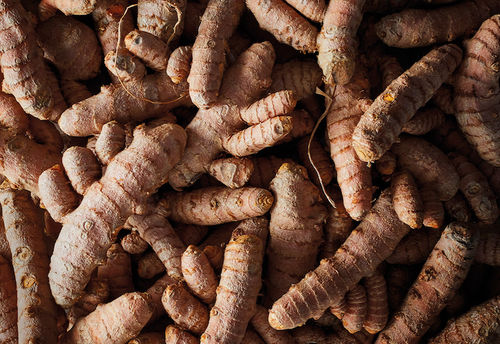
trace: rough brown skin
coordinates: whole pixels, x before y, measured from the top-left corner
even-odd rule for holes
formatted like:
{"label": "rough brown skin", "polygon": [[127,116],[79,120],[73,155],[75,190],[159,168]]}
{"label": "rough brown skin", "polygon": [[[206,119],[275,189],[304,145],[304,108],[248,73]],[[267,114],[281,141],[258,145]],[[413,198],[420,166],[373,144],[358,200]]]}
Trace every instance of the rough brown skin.
{"label": "rough brown skin", "polygon": [[231,188],[238,188],[244,186],[252,175],[254,169],[254,165],[251,159],[245,158],[230,157],[228,158],[213,160],[208,170],[209,174],[225,185]]}
{"label": "rough brown skin", "polygon": [[249,328],[247,328],[247,330],[240,344],[265,344],[265,343],[255,331]]}
{"label": "rough brown skin", "polygon": [[414,229],[422,227],[423,221],[423,211],[424,213],[423,205],[416,183],[409,171],[402,171],[392,176],[391,182],[392,198],[394,210],[398,215],[399,219]]}
{"label": "rough brown skin", "polygon": [[257,305],[256,311],[251,320],[251,323],[253,327],[264,340],[267,344],[271,343],[276,344],[292,344],[296,343],[291,334],[287,331],[279,331],[271,327],[268,322],[268,310],[262,306]]}
{"label": "rough brown skin", "polygon": [[307,18],[313,21],[318,22],[322,22],[323,20],[326,9],[326,5],[324,0],[311,0],[313,1],[308,0],[304,1],[305,0],[285,0],[288,4],[292,6],[299,12]]}
{"label": "rough brown skin", "polygon": [[25,112],[43,120],[57,120],[65,108],[64,100],[61,94],[55,77],[44,62],[41,50],[37,45],[35,32],[28,15],[18,0],[1,0],[0,5],[3,9],[0,18],[2,22],[0,36],[0,64],[4,78],[2,87],[4,92],[13,94]]}
{"label": "rough brown skin", "polygon": [[399,164],[404,168],[410,171],[420,185],[428,186],[437,192],[439,199],[443,201],[451,199],[457,192],[459,185],[459,176],[450,160],[440,149],[421,138],[401,135],[399,143],[394,144],[391,150],[397,155]]}
{"label": "rough brown skin", "polygon": [[112,121],[104,124],[95,144],[95,154],[101,162],[102,164],[107,165],[111,162],[112,158],[125,147],[126,134],[125,130],[122,125],[121,125],[115,121]]}
{"label": "rough brown skin", "polygon": [[239,21],[240,15],[244,8],[244,4],[243,0],[211,0],[208,4],[200,23],[197,36],[192,49],[192,65],[188,79],[189,85],[189,94],[194,104],[200,109],[207,108],[214,104],[217,100],[224,70],[227,41],[232,35]]}
{"label": "rough brown skin", "polygon": [[318,63],[323,71],[324,79],[325,83],[329,85],[337,84],[344,85],[348,83],[354,74],[356,65],[357,47],[358,43],[356,37],[357,31],[363,16],[363,8],[365,0],[340,0],[330,2],[326,11],[321,31],[317,38],[317,43],[319,52],[318,57]]}
{"label": "rough brown skin", "polygon": [[404,124],[401,132],[407,133],[413,135],[423,135],[438,127],[444,123],[445,119],[445,114],[441,110],[436,107],[429,107],[418,110],[414,117]]}
{"label": "rough brown skin", "polygon": [[472,217],[472,212],[465,198],[462,193],[458,192],[453,198],[448,201],[444,202],[444,205],[447,213],[453,220],[461,222],[467,222],[471,221]]}
{"label": "rough brown skin", "polygon": [[0,222],[0,256],[9,261],[11,261],[11,254],[9,244],[7,240],[5,232],[5,228],[3,224],[3,220],[1,221]]}
{"label": "rough brown skin", "polygon": [[[101,44],[104,57],[111,51],[115,51],[118,41],[118,25],[121,18],[124,13],[126,8],[129,4],[129,0],[98,0],[95,9],[92,14],[99,40]],[[131,11],[128,11],[121,23],[121,28],[120,47],[123,47],[124,37],[135,28],[133,16]],[[111,74],[112,81],[115,83],[119,82],[118,79]]]}
{"label": "rough brown skin", "polygon": [[121,241],[121,245],[125,252],[129,253],[130,254],[141,254],[145,252],[149,246],[147,242],[143,239],[141,238],[140,234],[136,231],[135,230],[130,233],[124,236]]}
{"label": "rough brown skin", "polygon": [[86,288],[85,293],[72,307],[66,310],[66,314],[68,319],[68,328],[72,328],[78,319],[82,317],[86,316],[95,310],[99,304],[105,303],[108,299],[110,294],[109,285],[106,283],[93,278],[89,283]]}
{"label": "rough brown skin", "polygon": [[[104,260],[106,252],[113,242],[118,230],[124,223],[128,216],[146,211],[145,203],[148,196],[164,183],[168,171],[179,159],[183,151],[187,136],[180,126],[167,123],[160,125],[140,125],[134,131],[134,139],[129,147],[115,156],[102,178],[88,189],[80,205],[72,212],[63,218],[63,227],[54,248],[50,272],[51,288],[59,304],[65,307],[71,306],[80,295],[92,272],[98,264]],[[88,239],[85,245],[79,244],[82,237]],[[42,202],[45,195],[41,195]]]}
{"label": "rough brown skin", "polygon": [[[272,67],[275,55],[270,42],[254,44],[238,57],[237,61],[226,71],[221,89],[221,93],[217,104],[208,109],[200,109],[195,117],[186,128],[188,135],[188,145],[182,160],[175,168],[169,176],[169,184],[177,189],[193,184],[203,172],[206,172],[210,164],[214,160],[224,151],[239,157],[253,154],[266,147],[272,146],[285,137],[292,130],[292,118],[288,116],[281,116],[292,111],[297,101],[291,91],[284,91],[271,94],[260,100],[256,101],[269,86]],[[253,125],[244,130],[246,123]],[[194,58],[191,75],[194,69]]]}
{"label": "rough brown skin", "polygon": [[69,107],[74,104],[84,100],[91,97],[92,93],[89,91],[85,85],[77,81],[64,79],[60,79],[61,89],[65,100]]}
{"label": "rough brown skin", "polygon": [[207,307],[192,295],[180,284],[168,285],[162,296],[162,303],[167,313],[178,326],[195,334],[200,335],[204,331],[207,326],[209,316]]}
{"label": "rough brown skin", "polygon": [[236,240],[238,236],[245,235],[252,235],[256,236],[261,239],[264,244],[267,240],[269,233],[268,225],[269,221],[264,217],[260,217],[255,217],[240,222],[234,229],[231,234],[230,240]]}
{"label": "rough brown skin", "polygon": [[156,36],[145,31],[133,30],[127,34],[124,40],[125,45],[128,50],[143,61],[147,66],[156,71],[162,71],[166,69],[170,53],[168,45]]}
{"label": "rough brown skin", "polygon": [[17,134],[21,134],[25,133],[28,128],[29,124],[29,119],[27,115],[19,104],[13,96],[0,91],[0,126],[4,128],[9,129],[13,132]]}
{"label": "rough brown skin", "polygon": [[145,332],[127,342],[127,344],[165,344],[165,337],[163,333],[157,332]]}
{"label": "rough brown skin", "polygon": [[482,222],[487,224],[491,224],[495,222],[499,215],[495,193],[491,189],[485,176],[469,161],[463,156],[456,154],[450,154],[450,157],[460,177],[460,190],[468,201],[477,218]]}
{"label": "rough brown skin", "polygon": [[206,304],[210,304],[214,302],[216,297],[216,289],[218,284],[218,280],[216,276],[213,268],[204,252],[195,246],[190,244],[184,252],[181,259],[182,272],[185,282],[193,294]]}
{"label": "rough brown skin", "polygon": [[337,303],[330,305],[329,310],[331,314],[332,314],[340,320],[344,317],[346,311],[347,305],[346,300],[346,296],[344,296],[344,298],[340,301]]}
{"label": "rough brown skin", "polygon": [[392,174],[395,170],[397,165],[396,157],[395,154],[390,151],[387,151],[387,152],[383,154],[381,158],[375,162],[375,167],[378,172],[383,175],[388,176]]}
{"label": "rough brown skin", "polygon": [[417,110],[428,101],[443,82],[447,80],[461,61],[462,51],[458,46],[451,44],[434,49],[417,62],[389,85],[375,100],[362,116],[353,133],[353,146],[358,156],[362,161],[371,162],[378,160],[396,141],[405,123],[413,117]]}
{"label": "rough brown skin", "polygon": [[374,334],[382,330],[385,326],[388,319],[389,312],[387,286],[386,281],[382,273],[377,271],[372,275],[364,278],[364,285],[367,296],[367,303],[366,316],[362,327],[369,333]]}
{"label": "rough brown skin", "polygon": [[500,10],[500,4],[494,0],[474,0],[462,2],[448,6],[439,7],[434,9],[406,9],[401,12],[389,15],[383,18],[377,23],[376,28],[378,37],[387,45],[400,48],[407,48],[423,46],[454,41],[457,38],[469,34],[478,27],[485,20],[492,15]]}
{"label": "rough brown skin", "polygon": [[[55,221],[59,222],[78,205],[80,200],[73,190],[67,178],[59,165],[55,165],[41,174],[39,178],[40,186],[40,193],[43,197],[42,203],[43,207],[47,209],[50,215]],[[61,202],[61,198],[66,201]],[[52,187],[45,187],[49,185]]]}
{"label": "rough brown skin", "polygon": [[187,79],[190,71],[191,66],[192,54],[192,46],[180,46],[173,51],[168,60],[166,68],[166,72],[173,82],[177,84]]}
{"label": "rough brown skin", "polygon": [[313,25],[282,0],[246,0],[247,7],[253,14],[262,29],[270,32],[279,42],[287,44],[300,51],[311,53],[317,51],[316,42],[316,38],[318,31]]}
{"label": "rough brown skin", "polygon": [[481,230],[481,237],[478,244],[475,257],[475,261],[479,263],[486,264],[494,266],[500,266],[500,235],[495,231],[497,231],[496,227],[491,230]]}
{"label": "rough brown skin", "polygon": [[168,204],[171,219],[177,222],[202,225],[214,225],[229,222],[237,221],[265,214],[270,208],[273,203],[274,199],[271,193],[265,189],[246,187],[237,189],[233,189],[222,187],[210,187],[179,193],[168,193],[165,199]]}
{"label": "rough brown skin", "polygon": [[453,321],[449,322],[445,328],[435,337],[428,342],[432,344],[471,343],[487,343],[488,338],[500,327],[500,296],[497,296],[479,305],[475,306],[466,313]]}
{"label": "rough brown skin", "polygon": [[272,78],[272,83],[270,89],[271,92],[275,92],[283,90],[292,90],[299,101],[314,94],[316,89],[321,83],[322,73],[316,62],[310,59],[295,59],[282,64],[276,64],[273,69]]}
{"label": "rough brown skin", "polygon": [[86,25],[70,16],[63,16],[59,15],[53,17],[37,26],[37,36],[44,54],[44,58],[53,63],[57,68],[60,73],[62,78],[72,80],[86,80],[96,77],[99,71],[102,60],[102,52],[96,36],[93,30]]}
{"label": "rough brown skin", "polygon": [[184,17],[187,0],[168,0],[164,1],[154,0],[138,0],[138,10],[137,23],[139,30],[147,32],[159,38],[163,41],[168,44],[170,41],[175,40],[182,34],[184,23]]}
{"label": "rough brown skin", "polygon": [[43,225],[41,213],[31,200],[29,192],[14,190],[3,184],[0,193],[0,200],[7,239],[10,247],[17,288],[17,307],[18,313],[17,322],[19,343],[57,343],[56,317],[56,306],[50,290],[47,276],[49,268],[49,261],[43,237]]}
{"label": "rough brown skin", "polygon": [[178,283],[178,280],[172,278],[166,274],[156,280],[154,284],[148,289],[146,293],[150,296],[149,301],[149,306],[152,311],[152,315],[150,321],[150,323],[156,320],[166,312],[162,304],[162,296],[164,292],[168,285],[172,285]]}
{"label": "rough brown skin", "polygon": [[[456,117],[462,131],[467,139],[483,159],[494,166],[500,167],[500,126],[498,122],[498,113],[500,106],[500,89],[498,82],[500,75],[500,64],[498,56],[500,52],[500,45],[498,41],[500,37],[500,15],[495,15],[483,23],[473,38],[465,44],[465,58],[458,72],[455,84],[455,95]],[[498,9],[496,13],[500,12],[500,4],[496,3]]]}
{"label": "rough brown skin", "polygon": [[[327,131],[330,144],[330,153],[337,172],[337,180],[342,192],[344,205],[350,216],[356,220],[361,220],[370,209],[373,191],[370,170],[366,163],[360,160],[355,151],[352,144],[352,134],[363,113],[372,104],[367,91],[370,85],[364,74],[364,70],[359,65],[351,83],[344,86],[338,85],[334,88],[327,89],[327,91],[334,99],[327,116]],[[331,95],[334,89],[336,94]]]}
{"label": "rough brown skin", "polygon": [[[261,277],[265,248],[265,238],[267,234],[268,220],[261,218],[244,220],[235,230],[232,238],[225,248],[224,261],[217,293],[216,302],[210,312],[210,318],[208,326],[201,337],[200,343],[239,343],[243,339],[248,324],[255,312],[256,303],[262,282]],[[238,230],[242,230],[242,235],[238,235]],[[250,233],[260,233],[259,236]]]}
{"label": "rough brown skin", "polygon": [[62,337],[60,344],[84,344],[99,343],[103,344],[124,343],[137,336],[150,319],[152,312],[148,305],[148,294],[135,292],[126,294],[109,303],[103,305],[99,305],[94,312],[79,320],[71,330]]}
{"label": "rough brown skin", "polygon": [[[279,140],[279,143],[285,143],[290,142],[308,135],[312,132],[315,124],[315,121],[311,115],[307,111],[303,109],[294,110],[284,117],[289,117],[292,123],[284,123],[286,126],[293,124],[293,126],[289,133]],[[278,127],[278,134],[281,131]],[[288,130],[287,126],[284,129]]]}
{"label": "rough brown skin", "polygon": [[124,48],[120,48],[117,53],[113,51],[108,52],[104,59],[104,63],[109,72],[124,83],[129,82],[138,82],[142,80],[146,74],[146,68],[140,60],[125,49]]}
{"label": "rough brown skin", "polygon": [[[165,73],[148,75],[140,81],[126,83],[126,88],[139,99],[130,96],[120,84],[103,86],[100,93],[74,105],[63,113],[58,123],[62,131],[71,136],[86,136],[99,134],[105,123],[115,120],[120,123],[140,122],[148,118],[161,116],[173,107],[190,104],[187,94],[187,83],[182,83],[176,86]],[[166,104],[155,104],[141,99],[146,99],[158,102],[169,102]]]}
{"label": "rough brown skin", "polygon": [[160,214],[158,210],[154,210],[146,215],[133,215],[128,218],[127,222],[139,232],[141,236],[152,248],[165,267],[169,276],[178,279],[182,279],[181,261],[181,257],[186,247],[182,241],[178,236],[166,218]]}
{"label": "rough brown skin", "polygon": [[239,222],[233,222],[222,224],[211,228],[210,233],[200,245],[199,244],[200,248],[204,248],[210,245],[215,246],[225,247],[230,240],[233,232],[236,227],[241,223]]}
{"label": "rough brown skin", "polygon": [[107,250],[107,259],[105,264],[98,267],[97,272],[97,278],[105,282],[109,285],[109,288],[111,299],[115,299],[126,293],[134,291],[135,287],[132,278],[131,256],[124,251],[120,244],[115,243]]}
{"label": "rough brown skin", "polygon": [[440,228],[443,224],[445,216],[443,205],[439,198],[438,194],[436,192],[431,186],[425,186],[420,189],[420,193],[422,200],[424,209],[423,220],[423,226],[431,228]]}
{"label": "rough brown skin", "polygon": [[270,304],[286,292],[291,285],[298,282],[307,273],[315,267],[323,230],[322,225],[327,216],[327,210],[323,202],[319,189],[308,179],[306,169],[298,164],[285,163],[280,168],[269,186],[275,196],[275,203],[271,210],[270,237],[267,252],[267,274],[266,278],[267,286],[266,302]]}
{"label": "rough brown skin", "polygon": [[174,325],[168,325],[165,330],[165,344],[198,344],[199,340],[188,332],[181,329]]}
{"label": "rough brown skin", "polygon": [[424,228],[412,232],[402,240],[390,256],[385,260],[391,264],[397,264],[410,265],[423,263],[429,255],[440,237],[441,233],[440,229],[428,228]]}
{"label": "rough brown skin", "polygon": [[165,267],[163,263],[154,252],[147,252],[138,259],[137,266],[137,275],[142,279],[150,279],[156,276],[165,271]]}
{"label": "rough brown skin", "polygon": [[452,223],[447,226],[408,293],[400,309],[393,317],[385,329],[377,339],[376,344],[398,342],[417,343],[429,328],[440,312],[453,297],[465,278],[473,261],[476,247],[479,237],[477,232],[459,223]]}
{"label": "rough brown skin", "polygon": [[287,293],[274,303],[269,315],[269,324],[277,329],[284,329],[293,328],[303,324],[310,318],[314,317],[319,318],[328,306],[340,301],[348,290],[358,283],[361,278],[370,275],[383,260],[387,258],[410,228],[399,220],[391,205],[391,195],[389,190],[385,190],[357,228],[351,234],[332,258],[323,259],[318,267],[313,271],[307,274],[304,279],[290,289]]}
{"label": "rough brown skin", "polygon": [[356,284],[346,295],[346,306],[345,313],[342,318],[343,325],[350,333],[354,333],[360,331],[363,327],[364,321],[366,317],[367,311],[367,302],[366,289],[360,284]]}
{"label": "rough brown skin", "polygon": [[[321,143],[317,140],[313,139],[311,142],[309,153],[308,149],[309,137],[306,136],[297,143],[297,153],[298,153],[300,162],[306,167],[309,176],[316,186],[320,186],[321,182],[325,186],[329,184],[334,178],[336,174],[334,166],[331,159],[328,154],[324,149]],[[320,177],[318,179],[318,175],[309,158],[308,153],[310,154],[311,158],[314,163],[314,165],[319,172]]]}
{"label": "rough brown skin", "polygon": [[91,13],[94,9],[98,0],[42,0],[38,5],[40,20],[46,20],[56,14],[57,10],[62,11],[66,16],[75,15],[86,15]]}
{"label": "rough brown skin", "polygon": [[275,155],[264,155],[266,156],[253,157],[252,160],[254,166],[254,170],[248,182],[249,187],[250,186],[266,188],[270,185],[269,184],[276,174],[281,165],[285,163],[292,163],[294,160],[273,156]]}
{"label": "rough brown skin", "polygon": [[0,342],[7,344],[17,344],[18,342],[17,315],[16,296],[16,283],[13,271],[10,262],[0,255],[0,274],[2,277],[0,284]]}
{"label": "rough brown skin", "polygon": [[320,248],[320,257],[325,258],[332,257],[348,236],[353,228],[353,221],[347,212],[343,204],[341,193],[337,188],[329,187],[327,192],[335,204],[335,207],[327,207],[328,215],[324,228],[324,233],[323,242]]}
{"label": "rough brown skin", "polygon": [[96,181],[100,179],[102,172],[101,166],[93,153],[89,148],[74,146],[67,149],[64,153],[62,159],[63,166],[67,176],[71,183],[71,185],[75,191],[81,195],[84,195],[90,186]]}
{"label": "rough brown skin", "polygon": [[497,194],[500,193],[500,167],[495,167],[483,160],[481,158],[474,148],[469,144],[461,130],[459,129],[454,121],[448,119],[436,132],[436,140],[447,152],[456,152],[464,156],[478,167],[485,176],[486,176],[491,187]]}

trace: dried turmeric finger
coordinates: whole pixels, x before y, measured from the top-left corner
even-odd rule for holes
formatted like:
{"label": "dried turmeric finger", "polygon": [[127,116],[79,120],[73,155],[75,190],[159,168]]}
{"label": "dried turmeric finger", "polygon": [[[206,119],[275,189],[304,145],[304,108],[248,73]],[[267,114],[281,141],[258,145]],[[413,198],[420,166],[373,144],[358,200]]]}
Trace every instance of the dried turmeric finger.
{"label": "dried turmeric finger", "polygon": [[13,344],[18,343],[17,312],[16,297],[16,283],[13,271],[9,261],[4,258],[5,257],[0,256],[0,274],[2,278],[0,282],[0,342],[7,344]]}
{"label": "dried turmeric finger", "polygon": [[[201,337],[200,343],[237,343],[243,339],[247,326],[255,311],[257,297],[261,287],[261,277],[264,254],[265,241],[253,234],[234,235],[226,247],[224,255],[224,261],[215,304],[210,312],[210,318],[208,326]],[[255,231],[267,234],[268,221],[264,218],[250,219],[242,222],[240,226],[244,232]]]}
{"label": "dried turmeric finger", "polygon": [[264,189],[247,187],[237,189],[233,189],[222,187],[209,187],[181,193],[169,193],[166,198],[171,215],[172,221],[202,225],[214,225],[229,222],[242,220],[248,218],[262,215],[268,211],[273,203],[274,199],[270,192]]}
{"label": "dried turmeric finger", "polygon": [[399,311],[395,313],[386,328],[380,334],[376,343],[389,343],[398,342],[417,343],[429,328],[439,313],[453,297],[455,293],[465,278],[472,263],[478,239],[477,232],[459,223],[452,223],[447,226],[408,293]]}
{"label": "dried turmeric finger", "polygon": [[[465,58],[457,74],[455,85],[455,95],[456,117],[461,129],[469,142],[484,160],[496,167],[500,167],[500,126],[498,122],[498,113],[500,105],[500,88],[498,84],[500,68],[498,58],[500,51],[500,46],[498,42],[500,35],[500,15],[495,15],[484,22],[471,40],[465,43]],[[492,1],[497,9],[492,13],[498,13],[500,9],[498,2]]]}
{"label": "dried turmeric finger", "polygon": [[19,343],[37,342],[42,343],[57,343],[56,306],[52,297],[48,279],[49,259],[46,246],[43,237],[43,225],[41,212],[32,202],[29,192],[25,191],[14,190],[3,184],[0,193],[0,202],[2,206],[2,215],[11,252],[17,288],[18,338]]}
{"label": "dried turmeric finger", "polygon": [[192,295],[180,284],[168,285],[162,296],[162,302],[166,311],[175,323],[182,328],[199,335],[204,331],[207,326],[209,317],[207,307]]}
{"label": "dried turmeric finger", "polygon": [[[451,44],[434,49],[396,79],[380,94],[362,116],[353,133],[353,146],[360,159],[367,162],[377,161],[391,146],[397,139],[401,132],[402,128],[415,114],[418,108],[422,107],[432,96],[442,83],[448,79],[460,62],[462,57],[462,51],[458,46]],[[419,92],[415,93],[416,88]]]}
{"label": "dried turmeric finger", "polygon": [[181,259],[183,277],[187,285],[192,292],[196,296],[202,301],[207,304],[211,304],[216,299],[216,290],[218,283],[213,267],[212,267],[208,258],[203,251],[191,244],[184,252]]}
{"label": "dried turmeric finger", "polygon": [[292,284],[297,282],[316,265],[317,257],[322,236],[323,224],[327,214],[319,189],[310,181],[304,167],[290,163],[285,163],[280,168],[275,177],[271,182],[270,187],[275,196],[275,204],[271,211],[270,230],[270,236],[267,254],[267,274],[266,278],[268,287],[266,297],[266,302],[271,303],[285,293]]}
{"label": "dried turmeric finger", "polygon": [[93,312],[78,321],[72,329],[63,336],[60,342],[63,344],[82,344],[101,343],[105,344],[120,343],[124,343],[138,335],[142,329],[147,323],[151,316],[151,310],[148,305],[148,294],[134,292],[134,293],[125,294],[111,302],[103,305],[99,305]]}
{"label": "dried turmeric finger", "polygon": [[342,299],[347,291],[359,282],[361,278],[371,274],[382,261],[387,258],[405,234],[409,232],[410,228],[399,220],[392,207],[390,190],[385,190],[381,195],[373,207],[360,224],[351,234],[333,257],[322,260],[319,266],[308,274],[298,283],[290,288],[288,292],[274,303],[269,315],[269,324],[276,329],[286,329],[295,327],[303,324],[311,317],[320,317],[326,308]]}
{"label": "dried turmeric finger", "polygon": [[35,32],[26,12],[18,0],[2,0],[1,4],[3,9],[0,17],[3,24],[0,36],[0,50],[1,54],[0,63],[3,74],[3,91],[13,95],[19,103],[25,112],[43,120],[57,120],[65,108],[64,100],[60,92],[56,78],[44,62],[41,49],[37,45]]}

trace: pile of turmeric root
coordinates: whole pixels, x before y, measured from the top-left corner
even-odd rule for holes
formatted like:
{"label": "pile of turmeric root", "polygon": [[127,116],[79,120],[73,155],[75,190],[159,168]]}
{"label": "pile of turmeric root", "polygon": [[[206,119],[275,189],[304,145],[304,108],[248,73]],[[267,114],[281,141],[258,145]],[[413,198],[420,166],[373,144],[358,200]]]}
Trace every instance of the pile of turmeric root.
{"label": "pile of turmeric root", "polygon": [[500,343],[500,71],[500,1],[494,0],[127,0],[0,0],[0,207],[0,344],[169,344],[220,343],[231,344]]}

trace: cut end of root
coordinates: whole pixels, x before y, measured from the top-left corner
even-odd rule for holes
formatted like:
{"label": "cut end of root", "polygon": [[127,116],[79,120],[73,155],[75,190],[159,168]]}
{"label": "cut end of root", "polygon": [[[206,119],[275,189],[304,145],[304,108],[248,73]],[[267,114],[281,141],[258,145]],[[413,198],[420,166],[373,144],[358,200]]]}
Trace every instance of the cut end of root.
{"label": "cut end of root", "polygon": [[356,153],[360,160],[368,163],[372,163],[376,161],[379,157],[376,153],[372,151],[368,145],[362,144],[358,141],[353,140],[352,145]]}
{"label": "cut end of root", "polygon": [[269,312],[268,321],[270,325],[270,326],[277,330],[284,330],[286,329],[280,322],[277,318],[273,311],[272,310]]}
{"label": "cut end of root", "polygon": [[299,165],[287,162],[281,165],[277,173],[277,174],[284,173],[288,172],[288,171],[302,175],[305,179],[309,179],[308,178],[307,172],[305,168]]}
{"label": "cut end of root", "polygon": [[262,190],[260,195],[258,197],[256,202],[259,207],[263,210],[267,210],[270,209],[270,208],[274,202],[274,198],[272,194],[268,191],[266,190]]}
{"label": "cut end of root", "polygon": [[470,246],[472,241],[471,238],[475,235],[475,231],[471,228],[468,227],[467,224],[459,222],[453,222],[448,225],[449,230],[450,228],[451,235],[456,241],[466,246]]}

